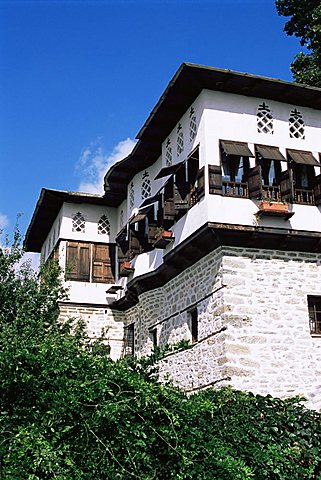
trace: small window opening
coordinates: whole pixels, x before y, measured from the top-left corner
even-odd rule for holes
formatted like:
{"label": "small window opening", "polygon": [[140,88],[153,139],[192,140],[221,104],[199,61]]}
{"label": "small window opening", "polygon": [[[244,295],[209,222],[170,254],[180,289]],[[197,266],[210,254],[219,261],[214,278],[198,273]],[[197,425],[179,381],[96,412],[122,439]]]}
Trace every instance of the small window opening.
{"label": "small window opening", "polygon": [[191,330],[192,340],[192,344],[196,343],[198,340],[198,313],[196,308],[190,311],[190,320]]}
{"label": "small window opening", "polygon": [[321,296],[310,296],[309,294],[308,299],[309,321],[310,329],[310,333],[313,334],[321,334]]}
{"label": "small window opening", "polygon": [[157,332],[157,328],[155,328],[150,331],[150,336],[153,346],[154,350],[158,345]]}

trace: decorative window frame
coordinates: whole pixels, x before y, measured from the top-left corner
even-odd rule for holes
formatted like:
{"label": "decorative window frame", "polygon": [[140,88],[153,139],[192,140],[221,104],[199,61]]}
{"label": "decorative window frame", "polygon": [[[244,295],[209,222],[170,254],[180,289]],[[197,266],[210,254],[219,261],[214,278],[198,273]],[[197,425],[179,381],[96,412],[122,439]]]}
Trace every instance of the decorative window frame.
{"label": "decorative window frame", "polygon": [[86,216],[82,214],[82,213],[78,211],[78,212],[72,215],[72,232],[81,233],[85,233],[86,231]]}
{"label": "decorative window frame", "polygon": [[142,178],[141,191],[141,199],[144,200],[150,197],[151,195],[152,190],[152,186],[151,181],[149,177],[149,173],[146,171],[145,171]]}
{"label": "decorative window frame", "polygon": [[289,134],[290,138],[303,139],[301,140],[305,139],[305,123],[300,112],[295,108],[296,109],[292,110],[288,121],[289,123]]}
{"label": "decorative window frame", "polygon": [[97,224],[97,231],[98,235],[110,235],[110,232],[111,228],[109,220],[106,214],[102,214]]}
{"label": "decorative window frame", "polygon": [[269,134],[273,134],[274,132],[274,127],[273,123],[274,121],[273,116],[271,110],[269,106],[264,102],[258,106],[257,113],[257,131],[260,133]]}

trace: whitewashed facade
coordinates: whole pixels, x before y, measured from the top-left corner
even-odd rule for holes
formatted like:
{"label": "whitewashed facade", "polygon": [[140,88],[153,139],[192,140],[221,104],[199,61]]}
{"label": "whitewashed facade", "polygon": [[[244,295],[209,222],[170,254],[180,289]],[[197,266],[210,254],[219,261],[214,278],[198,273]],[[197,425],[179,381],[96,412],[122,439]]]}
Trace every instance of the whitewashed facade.
{"label": "whitewashed facade", "polygon": [[[99,336],[99,330],[107,326],[112,358],[128,354],[149,354],[154,347],[189,340],[191,348],[168,355],[162,362],[161,375],[169,374],[177,384],[189,391],[229,384],[237,388],[281,396],[306,395],[312,408],[321,407],[321,215],[321,90],[270,79],[183,63],[138,135],[138,141],[132,153],[108,171],[105,178],[105,195],[100,196],[43,190],[26,236],[26,246],[31,251],[40,251],[44,262],[54,251],[65,273],[66,286],[70,289],[69,300],[60,305],[62,317],[78,315],[87,320],[92,337]],[[78,269],[69,263],[79,255],[86,259]]]}

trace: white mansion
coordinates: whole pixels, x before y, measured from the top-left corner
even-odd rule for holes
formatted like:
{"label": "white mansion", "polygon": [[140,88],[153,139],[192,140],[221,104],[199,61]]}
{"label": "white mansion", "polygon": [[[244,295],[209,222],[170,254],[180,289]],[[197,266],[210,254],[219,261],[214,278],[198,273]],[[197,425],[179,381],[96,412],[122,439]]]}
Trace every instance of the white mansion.
{"label": "white mansion", "polygon": [[176,384],[189,391],[228,384],[239,389],[277,396],[306,395],[312,408],[321,408],[321,96],[321,89],[225,70],[184,63],[176,73],[137,136],[138,142],[130,155],[110,168],[105,177],[103,196],[43,189],[26,235],[25,246],[28,251],[41,253],[43,262],[53,256],[59,259],[70,294],[68,301],[60,303],[61,317],[79,316],[86,320],[92,337],[99,336],[102,328],[107,329],[112,358],[117,359],[122,355],[150,353],[155,345],[177,344],[182,339],[190,340],[191,348],[170,354],[162,361],[161,375],[170,374]]}

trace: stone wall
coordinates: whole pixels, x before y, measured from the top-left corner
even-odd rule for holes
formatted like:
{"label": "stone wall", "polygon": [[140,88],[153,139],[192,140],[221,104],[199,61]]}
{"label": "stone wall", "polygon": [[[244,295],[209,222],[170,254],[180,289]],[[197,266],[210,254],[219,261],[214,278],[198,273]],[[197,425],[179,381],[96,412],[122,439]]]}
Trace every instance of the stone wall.
{"label": "stone wall", "polygon": [[190,310],[196,307],[198,312],[198,341],[188,350],[170,355],[163,360],[161,366],[162,379],[169,375],[175,383],[190,391],[196,391],[211,385],[219,386],[229,384],[238,389],[279,396],[306,395],[309,399],[309,405],[321,409],[321,338],[310,336],[307,302],[307,294],[321,295],[321,255],[291,252],[224,247],[215,250],[162,287],[140,295],[138,304],[126,313],[126,324],[135,322],[135,353],[139,355],[150,353],[152,348],[151,331],[156,327],[159,346],[176,343],[182,339],[191,340]]}
{"label": "stone wall", "polygon": [[60,314],[59,318],[63,321],[71,318],[83,320],[87,326],[87,331],[90,338],[95,339],[100,338],[103,330],[106,331],[106,343],[110,346],[111,350],[110,355],[113,361],[121,357],[123,345],[123,320],[124,314],[121,312],[115,311],[105,306],[85,305],[64,302],[60,302],[59,305]]}

